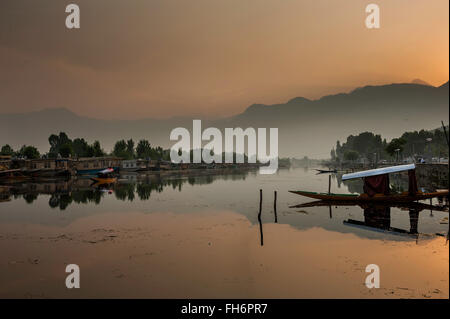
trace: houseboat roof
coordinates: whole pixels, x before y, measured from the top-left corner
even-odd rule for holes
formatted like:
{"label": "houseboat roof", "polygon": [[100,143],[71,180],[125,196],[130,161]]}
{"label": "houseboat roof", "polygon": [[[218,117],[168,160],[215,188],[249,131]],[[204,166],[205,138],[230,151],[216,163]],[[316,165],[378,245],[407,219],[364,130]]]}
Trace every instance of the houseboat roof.
{"label": "houseboat roof", "polygon": [[353,173],[345,174],[342,176],[342,180],[346,180],[359,178],[373,176],[386,174],[399,172],[411,170],[416,169],[415,164],[408,164],[406,165],[402,165],[387,167],[380,168],[357,172]]}

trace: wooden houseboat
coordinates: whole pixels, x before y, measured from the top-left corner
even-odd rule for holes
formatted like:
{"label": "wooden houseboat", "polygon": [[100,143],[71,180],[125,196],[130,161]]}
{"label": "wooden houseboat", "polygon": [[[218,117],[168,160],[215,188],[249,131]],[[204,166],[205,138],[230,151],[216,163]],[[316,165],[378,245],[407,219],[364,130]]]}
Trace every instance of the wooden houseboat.
{"label": "wooden houseboat", "polygon": [[25,173],[33,177],[56,177],[69,176],[74,175],[74,171],[71,166],[72,159],[62,158],[43,158],[39,159],[25,160],[24,165]]}

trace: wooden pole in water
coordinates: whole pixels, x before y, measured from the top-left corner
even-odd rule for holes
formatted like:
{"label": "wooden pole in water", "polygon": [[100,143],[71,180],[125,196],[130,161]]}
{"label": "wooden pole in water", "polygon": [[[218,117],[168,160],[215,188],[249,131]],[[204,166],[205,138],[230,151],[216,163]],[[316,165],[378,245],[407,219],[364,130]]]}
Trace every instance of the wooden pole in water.
{"label": "wooden pole in water", "polygon": [[431,197],[430,199],[430,207],[431,205],[430,212],[430,216],[433,216],[432,199]]}
{"label": "wooden pole in water", "polygon": [[259,211],[258,218],[260,229],[260,241],[262,247],[263,245],[263,233],[261,217],[262,209],[262,189],[260,189],[260,200]]}
{"label": "wooden pole in water", "polygon": [[277,191],[274,191],[274,211],[275,219],[275,223],[277,223],[277,208],[276,204],[277,200]]}
{"label": "wooden pole in water", "polygon": [[329,196],[330,195],[331,189],[331,173],[329,176],[328,192]]}
{"label": "wooden pole in water", "polygon": [[446,128],[443,121],[441,121],[444,132],[445,137],[447,142],[449,155],[448,166],[448,172],[449,170],[448,177],[448,187],[450,190],[450,147],[449,136],[448,138]]}

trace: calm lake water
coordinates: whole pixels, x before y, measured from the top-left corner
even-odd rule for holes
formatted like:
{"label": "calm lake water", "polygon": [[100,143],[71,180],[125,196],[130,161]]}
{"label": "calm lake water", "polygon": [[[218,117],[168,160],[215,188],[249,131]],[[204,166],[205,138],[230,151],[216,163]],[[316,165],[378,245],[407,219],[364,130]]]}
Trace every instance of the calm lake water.
{"label": "calm lake water", "polygon": [[[29,182],[0,186],[0,297],[55,298],[59,297],[176,298],[449,298],[448,212],[424,205],[415,207],[357,206],[332,206],[292,207],[314,201],[288,192],[292,190],[328,191],[328,174],[317,175],[313,169],[282,169],[275,175],[259,175],[257,171],[236,171],[218,175],[213,172],[183,175],[122,175],[117,184],[98,188],[88,179],[52,182]],[[81,289],[66,289],[66,264],[78,264],[81,272]],[[345,193],[361,191],[361,182],[341,183],[339,176],[332,174],[332,192]],[[369,289],[365,286],[366,268],[371,263],[380,267],[380,288]],[[404,188],[404,178],[390,180],[398,188]],[[258,219],[260,188],[263,192],[261,219]],[[278,193],[276,224],[274,211],[274,190]],[[435,200],[432,205],[442,204]]]}

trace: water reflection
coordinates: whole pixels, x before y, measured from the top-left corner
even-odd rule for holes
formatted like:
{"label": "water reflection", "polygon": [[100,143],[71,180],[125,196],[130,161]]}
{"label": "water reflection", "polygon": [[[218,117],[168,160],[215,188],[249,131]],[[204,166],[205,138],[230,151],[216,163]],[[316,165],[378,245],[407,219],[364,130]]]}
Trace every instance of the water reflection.
{"label": "water reflection", "polygon": [[[336,203],[305,203],[308,199],[289,193],[292,188],[323,192],[328,188],[328,175],[305,169],[281,170],[275,175],[261,175],[251,171],[237,171],[227,174],[169,175],[134,174],[122,175],[115,184],[94,184],[88,179],[82,179],[26,182],[0,185],[0,274],[8,274],[0,287],[0,297],[22,297],[29,292],[36,296],[48,297],[177,298],[340,298],[345,297],[414,298],[431,297],[448,298],[448,246],[444,246],[445,238],[436,238],[435,233],[448,237],[448,220],[447,203],[434,201],[433,206],[417,203],[410,206],[378,206],[340,205]],[[64,265],[74,261],[84,270],[84,288],[74,292],[65,288]],[[382,289],[369,291],[364,287],[365,266],[374,262],[385,269]],[[357,189],[339,182],[339,175],[332,174],[332,191],[339,187],[341,194]],[[410,242],[420,235],[420,246]]]}
{"label": "water reflection", "polygon": [[[369,230],[386,232],[398,235],[409,235],[417,239],[421,235],[434,235],[443,236],[439,233],[431,234],[419,233],[418,229],[419,217],[419,213],[425,210],[444,212],[448,212],[448,202],[444,205],[441,198],[440,205],[430,205],[418,202],[408,203],[378,203],[344,202],[334,201],[336,202],[324,201],[315,201],[297,205],[291,206],[291,208],[295,208],[320,207],[327,206],[329,207],[330,219],[332,218],[332,206],[337,207],[341,206],[342,207],[348,206],[355,207],[360,207],[363,211],[364,220],[363,221],[350,218],[343,221],[344,225],[355,227],[360,227]],[[409,230],[391,226],[391,208],[398,208],[409,213]]]}
{"label": "water reflection", "polygon": [[38,199],[38,195],[51,195],[48,203],[50,208],[58,208],[64,211],[70,204],[87,204],[91,203],[99,205],[104,197],[108,195],[113,195],[117,200],[133,202],[137,198],[142,201],[149,200],[153,192],[160,193],[169,188],[181,192],[183,185],[187,184],[192,185],[207,185],[212,183],[217,180],[245,180],[248,174],[255,174],[254,172],[244,171],[234,171],[229,175],[201,175],[179,176],[170,175],[166,176],[157,174],[151,175],[137,174],[121,175],[117,183],[105,184],[94,182],[87,178],[77,178],[66,180],[38,181],[23,182],[1,185],[0,188],[0,201],[9,201],[13,198],[16,199],[23,198],[27,204],[31,204]]}
{"label": "water reflection", "polygon": [[[0,223],[12,223],[66,226],[85,217],[103,213],[114,213],[127,214],[131,212],[141,212],[147,214],[155,212],[168,212],[178,214],[186,214],[202,212],[231,211],[242,215],[252,224],[260,228],[259,246],[264,244],[263,233],[263,224],[273,223],[286,224],[298,230],[306,230],[318,227],[330,231],[355,234],[360,237],[374,239],[385,239],[390,234],[408,233],[409,238],[417,234],[440,234],[445,236],[448,230],[448,212],[442,209],[448,207],[448,202],[434,200],[434,206],[422,204],[418,207],[362,207],[358,205],[344,205],[333,203],[304,203],[296,209],[288,208],[307,199],[288,193],[289,189],[307,189],[313,191],[326,191],[328,184],[328,174],[316,175],[316,171],[304,169],[281,170],[275,175],[260,175],[253,171],[242,171],[236,170],[227,174],[200,173],[191,175],[173,174],[133,174],[121,175],[115,184],[93,184],[91,180],[81,178],[66,180],[40,181],[31,181],[0,185]],[[354,192],[363,187],[361,181],[341,183],[340,174],[332,174],[332,192],[339,188],[340,193]],[[263,190],[264,197],[261,203],[259,189]],[[390,240],[405,240],[394,235]],[[421,208],[418,212],[413,211],[408,214],[409,209]],[[274,199],[278,193],[278,202]]]}

